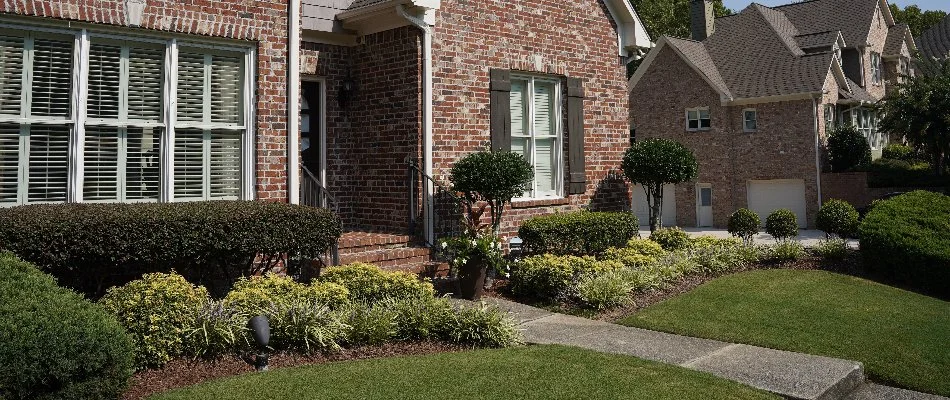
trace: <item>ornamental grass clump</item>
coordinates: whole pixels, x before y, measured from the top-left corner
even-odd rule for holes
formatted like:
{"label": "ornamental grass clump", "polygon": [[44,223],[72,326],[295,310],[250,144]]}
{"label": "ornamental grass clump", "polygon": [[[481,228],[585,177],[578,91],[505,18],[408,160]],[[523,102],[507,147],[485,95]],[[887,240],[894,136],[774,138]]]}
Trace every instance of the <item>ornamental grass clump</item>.
{"label": "ornamental grass clump", "polygon": [[637,277],[632,270],[623,269],[621,270],[612,270],[597,274],[587,274],[581,277],[575,286],[576,295],[583,305],[590,308],[601,310],[617,307],[630,302],[629,294],[636,288]]}

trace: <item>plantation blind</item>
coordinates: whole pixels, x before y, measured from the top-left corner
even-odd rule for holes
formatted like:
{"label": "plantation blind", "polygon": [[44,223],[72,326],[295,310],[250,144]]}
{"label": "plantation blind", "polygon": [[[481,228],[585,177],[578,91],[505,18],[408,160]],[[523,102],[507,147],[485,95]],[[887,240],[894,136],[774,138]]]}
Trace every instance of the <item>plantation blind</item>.
{"label": "plantation blind", "polygon": [[20,126],[13,124],[0,124],[0,203],[13,203],[18,201],[19,171]]}
{"label": "plantation blind", "polygon": [[528,84],[526,80],[520,80],[516,79],[511,81],[509,96],[510,116],[510,150],[515,153],[520,154],[530,162],[531,158],[531,141],[530,132],[527,126],[529,119],[527,115],[528,109],[526,102],[527,90]]}
{"label": "plantation blind", "polygon": [[535,148],[534,160],[536,197],[556,195],[556,185],[555,178],[557,174],[557,138],[555,130],[556,118],[555,112],[554,95],[556,84],[535,80],[533,87],[533,114],[534,128],[533,132]]}
{"label": "plantation blind", "polygon": [[24,54],[24,39],[19,37],[14,37],[0,36],[0,114],[13,115],[19,115],[21,110]]}
{"label": "plantation blind", "polygon": [[73,42],[38,38],[34,40],[33,47],[32,83],[31,98],[31,115],[36,116],[42,116],[70,118],[70,105],[72,78]]}
{"label": "plantation blind", "polygon": [[69,136],[70,130],[68,126],[46,125],[31,125],[29,129],[28,183],[27,202],[61,202],[67,199]]}

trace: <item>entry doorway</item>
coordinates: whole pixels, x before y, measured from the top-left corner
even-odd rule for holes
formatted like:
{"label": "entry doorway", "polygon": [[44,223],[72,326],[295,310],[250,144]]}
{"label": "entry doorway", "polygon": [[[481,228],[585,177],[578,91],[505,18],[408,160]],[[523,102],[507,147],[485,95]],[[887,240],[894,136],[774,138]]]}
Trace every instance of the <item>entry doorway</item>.
{"label": "entry doorway", "polygon": [[697,227],[713,227],[712,195],[711,184],[705,184],[701,183],[697,185]]}
{"label": "entry doorway", "polygon": [[301,82],[300,123],[300,136],[301,166],[306,169],[303,174],[309,172],[322,186],[326,187],[326,134],[325,81],[316,78],[310,79],[304,77]]}

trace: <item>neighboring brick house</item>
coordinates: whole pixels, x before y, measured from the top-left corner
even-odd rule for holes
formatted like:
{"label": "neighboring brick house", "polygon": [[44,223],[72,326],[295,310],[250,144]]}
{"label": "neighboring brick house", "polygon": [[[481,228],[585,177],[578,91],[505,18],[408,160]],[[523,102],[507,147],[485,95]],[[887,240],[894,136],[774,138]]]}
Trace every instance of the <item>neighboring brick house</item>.
{"label": "neighboring brick house", "polygon": [[342,244],[361,256],[343,257],[395,265],[416,262],[426,257],[425,249],[406,249],[411,234],[435,240],[430,180],[410,175],[410,161],[438,181],[444,181],[454,161],[486,146],[525,153],[537,170],[533,188],[506,213],[504,231],[509,237],[525,217],[589,206],[622,210],[628,203],[628,190],[615,176],[629,139],[625,65],[652,44],[628,0],[539,1],[535,0],[220,0],[19,0],[4,3],[0,25],[0,203],[249,199],[320,203],[331,193],[347,231],[384,232],[392,235],[347,234]]}
{"label": "neighboring brick house", "polygon": [[[763,218],[777,208],[789,208],[798,215],[800,227],[811,227],[821,201],[820,173],[824,167],[824,146],[830,127],[842,123],[854,124],[864,133],[877,156],[888,140],[876,131],[877,115],[870,106],[884,97],[889,86],[909,73],[910,57],[916,50],[908,26],[895,24],[885,0],[814,0],[773,7],[753,4],[735,15],[713,18],[711,1],[692,0],[693,40],[662,37],[630,79],[631,117],[637,140],[655,137],[674,139],[693,149],[699,162],[699,179],[669,189],[666,204],[678,225],[726,227],[729,215],[738,208],[749,207]],[[640,199],[634,198],[634,207],[641,210]]]}

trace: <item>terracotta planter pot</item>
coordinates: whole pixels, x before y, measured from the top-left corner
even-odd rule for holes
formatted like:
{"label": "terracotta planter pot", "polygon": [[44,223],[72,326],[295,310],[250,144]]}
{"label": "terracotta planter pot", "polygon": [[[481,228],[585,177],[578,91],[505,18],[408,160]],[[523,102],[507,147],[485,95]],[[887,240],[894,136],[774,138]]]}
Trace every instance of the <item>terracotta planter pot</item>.
{"label": "terracotta planter pot", "polygon": [[459,270],[459,278],[460,294],[463,298],[471,300],[477,300],[481,298],[484,293],[484,286],[487,270],[487,262],[479,258],[472,258]]}

